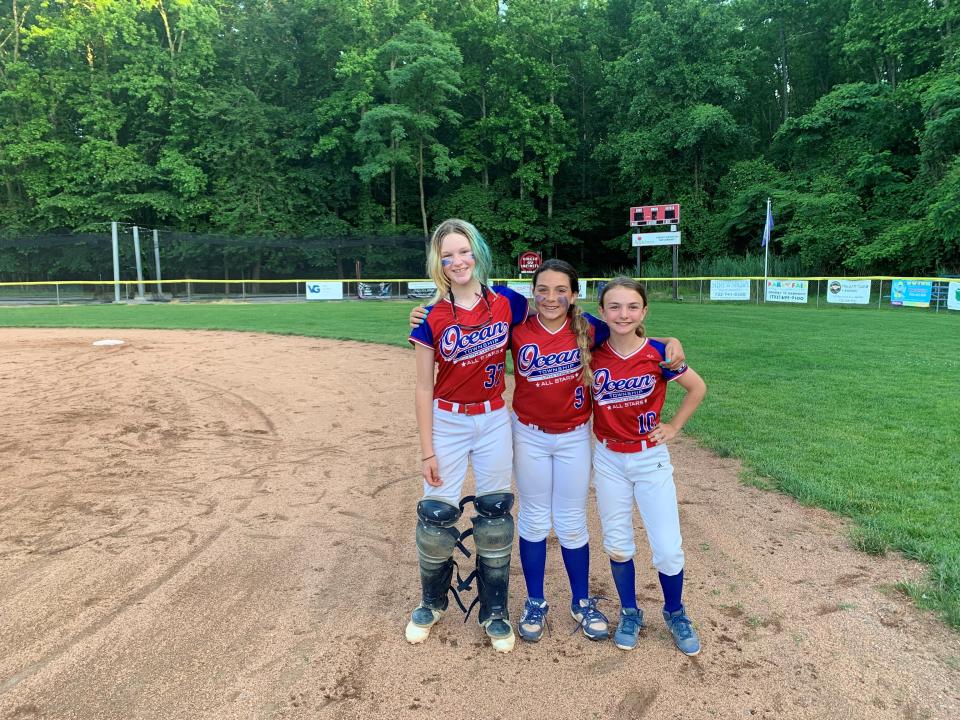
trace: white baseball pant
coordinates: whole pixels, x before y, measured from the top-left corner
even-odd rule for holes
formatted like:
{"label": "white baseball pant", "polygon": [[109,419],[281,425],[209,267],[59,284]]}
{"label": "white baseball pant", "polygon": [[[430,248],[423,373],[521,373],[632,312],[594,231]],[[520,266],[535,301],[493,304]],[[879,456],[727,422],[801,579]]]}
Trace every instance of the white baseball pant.
{"label": "white baseball pant", "polygon": [[652,562],[658,571],[669,576],[675,575],[683,569],[684,563],[676,493],[669,453],[665,445],[658,445],[638,453],[623,453],[610,450],[598,441],[594,449],[594,484],[603,533],[604,549],[612,559],[623,562],[633,557],[636,552],[633,523],[633,505],[636,501],[652,553]]}
{"label": "white baseball pant", "polygon": [[456,506],[460,501],[469,463],[472,467],[476,482],[476,495],[511,491],[512,459],[512,445],[509,413],[506,407],[479,415],[468,415],[433,408],[433,447],[437,457],[439,474],[443,484],[439,487],[432,487],[424,482],[424,498],[441,500]]}
{"label": "white baseball pant", "polygon": [[586,516],[586,507],[589,490],[591,446],[589,423],[564,434],[549,434],[524,424],[513,416],[514,468],[519,496],[518,531],[521,537],[532,542],[544,540],[549,533],[552,524],[561,546],[572,549],[581,547],[589,541]]}

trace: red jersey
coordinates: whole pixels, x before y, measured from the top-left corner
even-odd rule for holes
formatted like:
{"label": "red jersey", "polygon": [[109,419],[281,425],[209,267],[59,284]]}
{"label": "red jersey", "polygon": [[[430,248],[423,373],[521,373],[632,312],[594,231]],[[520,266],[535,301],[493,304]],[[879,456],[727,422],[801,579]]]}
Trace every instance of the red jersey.
{"label": "red jersey", "polygon": [[428,307],[429,313],[425,321],[410,333],[409,342],[433,348],[438,369],[434,387],[434,397],[457,403],[477,403],[500,398],[505,388],[504,381],[505,360],[511,325],[522,322],[527,316],[527,300],[518,294],[509,296],[497,294],[488,289],[486,301],[480,296],[470,309],[457,305],[455,317],[453,305],[446,299]]}
{"label": "red jersey", "polygon": [[[560,329],[551,332],[535,314],[513,329],[511,343],[515,377],[515,389],[513,397],[513,408],[521,422],[548,430],[563,431],[583,424],[590,420],[591,408],[589,389],[583,385],[581,354],[568,317]],[[590,315],[584,315],[590,323],[591,341],[598,336],[598,321]],[[606,334],[605,326],[599,330],[601,337]]]}
{"label": "red jersey", "polygon": [[621,356],[606,342],[592,354],[594,415],[593,424],[595,436],[601,440],[636,443],[646,440],[649,445],[654,445],[647,435],[660,421],[660,414],[666,395],[666,383],[687,371],[685,364],[676,373],[658,365],[666,358],[664,344],[648,338],[641,347],[626,357]]}

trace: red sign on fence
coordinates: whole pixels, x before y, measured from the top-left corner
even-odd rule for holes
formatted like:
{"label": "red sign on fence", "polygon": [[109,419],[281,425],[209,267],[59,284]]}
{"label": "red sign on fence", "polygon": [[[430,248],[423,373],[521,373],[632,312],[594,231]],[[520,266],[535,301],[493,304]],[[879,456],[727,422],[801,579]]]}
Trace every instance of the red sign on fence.
{"label": "red sign on fence", "polygon": [[679,224],[680,220],[680,204],[666,204],[664,205],[656,205],[633,207],[630,210],[630,226],[644,226],[667,225]]}
{"label": "red sign on fence", "polygon": [[518,262],[519,269],[521,273],[534,273],[542,262],[542,257],[540,253],[532,251],[523,252],[519,257]]}

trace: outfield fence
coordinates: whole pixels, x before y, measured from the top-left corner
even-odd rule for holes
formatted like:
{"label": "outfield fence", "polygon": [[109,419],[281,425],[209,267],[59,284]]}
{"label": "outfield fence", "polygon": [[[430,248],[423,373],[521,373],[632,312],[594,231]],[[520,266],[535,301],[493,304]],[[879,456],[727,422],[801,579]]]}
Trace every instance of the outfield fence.
{"label": "outfield fence", "polygon": [[[178,279],[157,281],[64,281],[0,282],[0,305],[57,305],[113,303],[119,295],[120,303],[205,302],[294,302],[336,300],[427,300],[433,296],[433,283],[425,279],[327,280],[294,279],[286,280],[242,280]],[[639,278],[646,286],[652,300],[691,303],[769,303],[818,307],[857,306],[880,308],[887,306],[926,308],[935,312],[942,310],[960,310],[960,277],[898,277],[894,276],[769,278],[755,277],[729,277]],[[592,302],[609,278],[581,278],[580,297]],[[506,285],[531,297],[530,279],[497,278],[492,283]]]}

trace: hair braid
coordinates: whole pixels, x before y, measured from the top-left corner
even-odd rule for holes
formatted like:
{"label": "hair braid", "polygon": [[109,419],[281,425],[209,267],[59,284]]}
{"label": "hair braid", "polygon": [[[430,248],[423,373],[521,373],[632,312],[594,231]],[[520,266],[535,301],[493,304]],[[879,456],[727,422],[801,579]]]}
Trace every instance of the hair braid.
{"label": "hair braid", "polygon": [[584,316],[579,304],[572,304],[569,310],[571,321],[571,328],[575,335],[580,354],[582,366],[582,381],[584,385],[593,386],[593,374],[590,365],[592,357],[591,350],[593,339],[590,333],[590,325]]}

